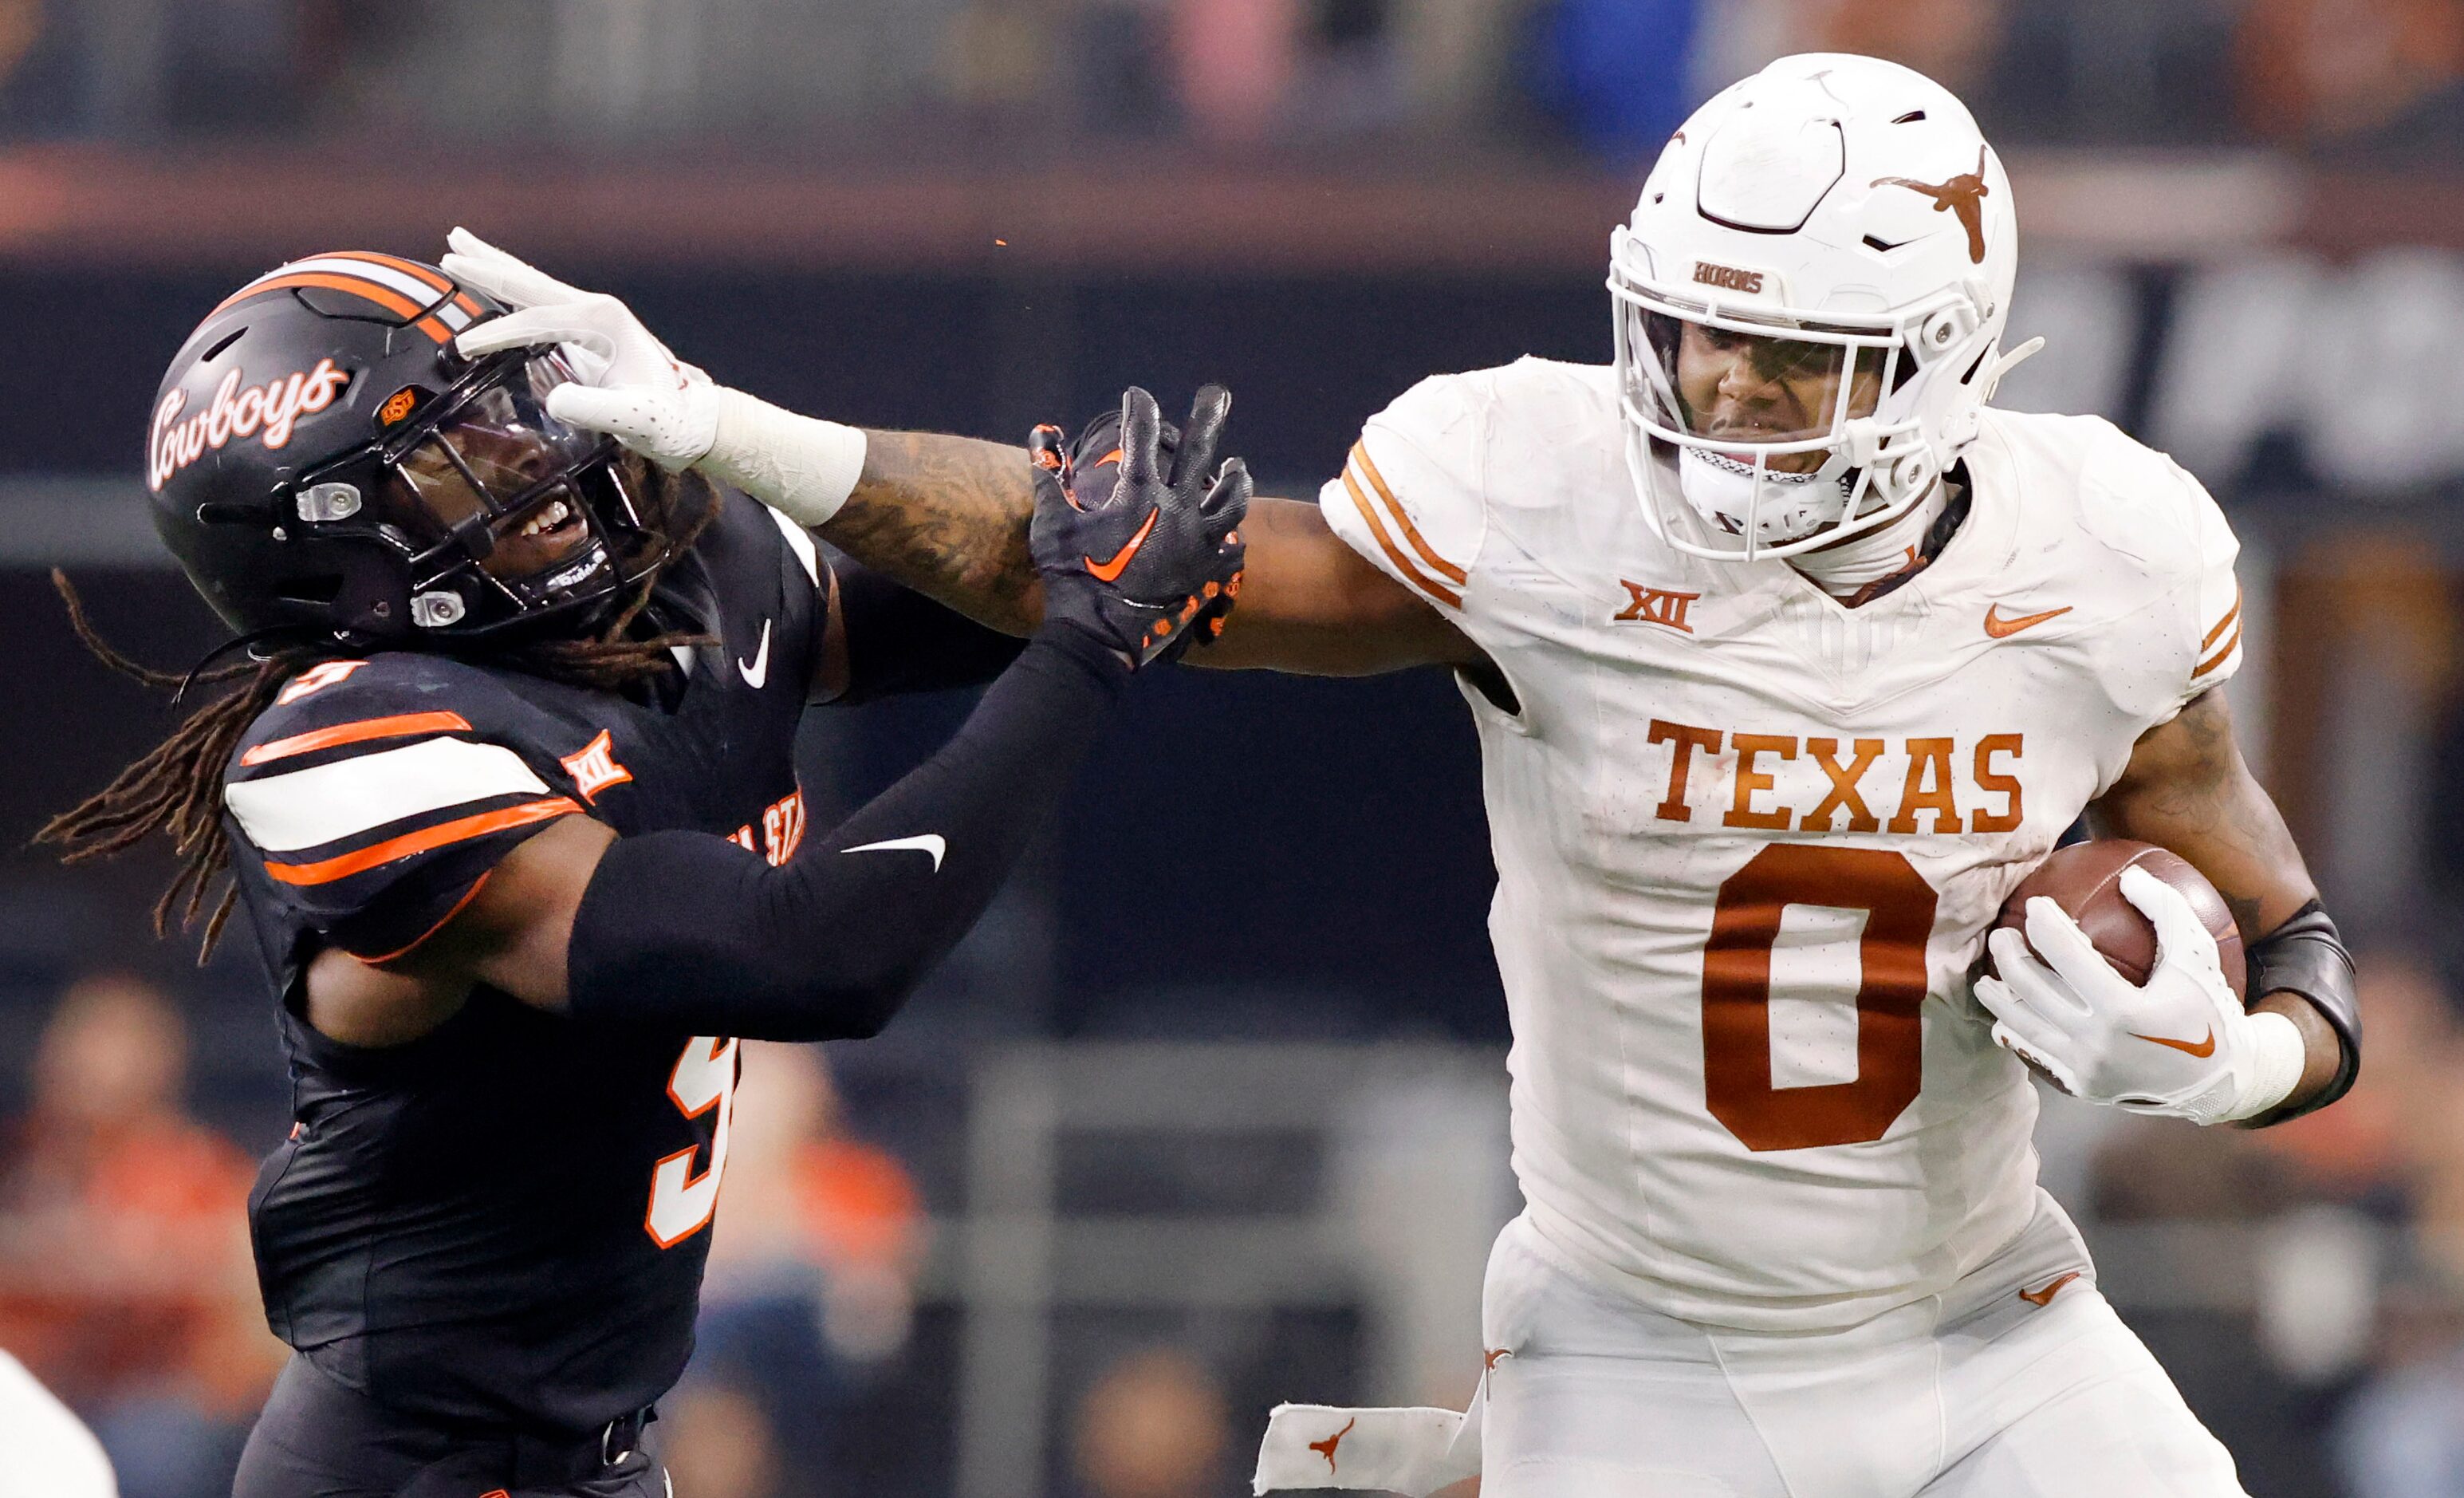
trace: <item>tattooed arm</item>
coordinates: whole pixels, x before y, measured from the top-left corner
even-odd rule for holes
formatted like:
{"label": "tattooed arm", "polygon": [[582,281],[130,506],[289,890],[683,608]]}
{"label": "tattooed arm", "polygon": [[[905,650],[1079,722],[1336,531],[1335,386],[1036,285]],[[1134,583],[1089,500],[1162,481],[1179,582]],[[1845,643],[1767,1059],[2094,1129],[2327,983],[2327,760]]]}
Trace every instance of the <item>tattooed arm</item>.
{"label": "tattooed arm", "polygon": [[[1028,633],[1041,616],[1041,591],[1026,549],[1033,491],[1024,450],[973,439],[911,432],[869,430],[862,476],[843,508],[817,533],[862,562],[992,628],[1015,634]],[[1250,506],[1247,570],[1242,597],[1220,643],[1187,657],[1191,665],[1339,675],[1367,674],[1435,663],[1480,671],[1485,659],[1437,609],[1368,563],[1329,529],[1312,502],[1259,497]]]}
{"label": "tattooed arm", "polygon": [[1031,471],[1023,448],[967,438],[917,432],[869,430],[862,474],[842,508],[817,534],[891,579],[998,629],[1020,636],[1031,632],[1042,613],[1041,589],[1028,552],[1028,527],[1033,508]]}
{"label": "tattooed arm", "polygon": [[[2090,824],[2099,836],[2128,838],[2167,848],[2192,865],[2222,892],[2246,944],[2255,942],[2296,915],[2318,892],[2276,804],[2252,776],[2235,744],[2228,703],[2220,691],[2209,691],[2138,741],[2122,778],[2089,810]],[[2262,995],[2253,1008],[2285,1014],[2301,1031],[2309,1059],[2285,1107],[2295,1109],[2325,1089],[2342,1064],[2342,1046],[2335,1032],[2309,1001],[2290,991]]]}

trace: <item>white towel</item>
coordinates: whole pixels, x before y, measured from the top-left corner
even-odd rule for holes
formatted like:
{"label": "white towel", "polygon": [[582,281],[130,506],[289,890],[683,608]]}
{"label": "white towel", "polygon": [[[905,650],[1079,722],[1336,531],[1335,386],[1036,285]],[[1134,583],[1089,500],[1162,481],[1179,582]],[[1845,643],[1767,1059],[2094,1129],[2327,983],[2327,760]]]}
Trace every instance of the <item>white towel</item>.
{"label": "white towel", "polygon": [[1393,1491],[1419,1498],[1478,1474],[1481,1468],[1481,1428],[1485,1406],[1485,1381],[1466,1413],[1427,1407],[1349,1409],[1323,1405],[1282,1404],[1273,1409],[1252,1483],[1255,1495],[1287,1489],[1373,1489]]}

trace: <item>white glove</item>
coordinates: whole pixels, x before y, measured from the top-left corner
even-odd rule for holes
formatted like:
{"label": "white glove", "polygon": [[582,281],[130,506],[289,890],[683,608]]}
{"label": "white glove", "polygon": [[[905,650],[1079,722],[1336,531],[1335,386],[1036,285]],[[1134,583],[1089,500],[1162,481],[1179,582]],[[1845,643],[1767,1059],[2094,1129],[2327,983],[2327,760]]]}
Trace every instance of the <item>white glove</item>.
{"label": "white glove", "polygon": [[557,387],[546,397],[549,413],[576,427],[605,432],[671,472],[690,467],[710,452],[717,437],[720,390],[702,370],[679,361],[616,297],[575,289],[455,227],[440,267],[453,279],[489,295],[516,310],[476,325],[456,339],[457,351],[471,359],[506,349],[554,343],[562,349],[578,382]]}
{"label": "white glove", "polygon": [[862,476],[869,443],[862,430],[789,412],[712,382],[702,370],[676,358],[618,297],[573,288],[456,227],[441,265],[447,274],[517,310],[471,328],[455,341],[458,352],[473,358],[502,349],[554,343],[561,347],[578,381],[549,391],[548,412],[570,425],[606,433],[671,472],[695,467],[715,480],[741,490],[810,528],[825,524],[842,507]]}
{"label": "white glove", "polygon": [[2015,930],[1995,930],[1988,939],[1999,977],[1977,980],[1975,996],[1995,1018],[1993,1041],[2035,1064],[2074,1096],[2137,1112],[2187,1118],[2203,1125],[2252,1117],[2281,1103],[2300,1078],[2307,1053],[2299,1029],[2281,1014],[2246,1012],[2221,972],[2217,945],[2184,894],[2136,866],[2123,871],[2118,889],[2155,927],[2158,958],[2145,984],[2134,985],[2110,966],[2077,924],[2053,900],[2039,896],[2027,902],[2025,940]]}

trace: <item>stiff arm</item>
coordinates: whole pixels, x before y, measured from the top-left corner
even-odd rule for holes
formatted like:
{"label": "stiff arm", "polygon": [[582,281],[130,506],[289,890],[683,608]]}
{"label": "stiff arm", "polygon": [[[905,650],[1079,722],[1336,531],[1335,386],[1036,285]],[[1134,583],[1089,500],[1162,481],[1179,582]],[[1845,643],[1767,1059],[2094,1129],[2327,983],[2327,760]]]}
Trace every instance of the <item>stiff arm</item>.
{"label": "stiff arm", "polygon": [[[998,630],[1027,634],[1042,617],[1041,591],[1026,545],[1034,496],[1025,450],[969,438],[908,431],[867,430],[863,473],[844,505],[817,533],[865,564]],[[1191,664],[1225,669],[1265,669],[1321,675],[1370,674],[1432,664],[1474,669],[1485,663],[1484,654],[1434,607],[1370,563],[1334,534],[1310,501],[1259,497],[1243,531],[1249,550],[1241,600],[1219,642],[1187,657]]]}

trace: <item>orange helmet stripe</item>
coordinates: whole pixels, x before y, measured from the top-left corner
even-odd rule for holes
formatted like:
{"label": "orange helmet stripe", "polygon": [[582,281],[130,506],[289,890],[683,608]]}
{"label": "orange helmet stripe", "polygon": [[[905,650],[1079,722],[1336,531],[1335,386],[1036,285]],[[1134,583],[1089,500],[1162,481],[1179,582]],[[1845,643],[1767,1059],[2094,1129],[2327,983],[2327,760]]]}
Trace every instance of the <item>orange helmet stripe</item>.
{"label": "orange helmet stripe", "polygon": [[411,276],[432,287],[441,294],[454,290],[453,284],[434,270],[416,262],[374,252],[359,251],[331,252],[317,258],[337,258],[361,260],[389,268]]}
{"label": "orange helmet stripe", "polygon": [[209,319],[242,301],[277,290],[307,287],[334,290],[355,295],[405,319],[440,344],[449,341],[452,335],[432,317],[421,317],[422,308],[399,293],[375,282],[335,274],[305,272],[272,275],[243,288],[209,312]]}

